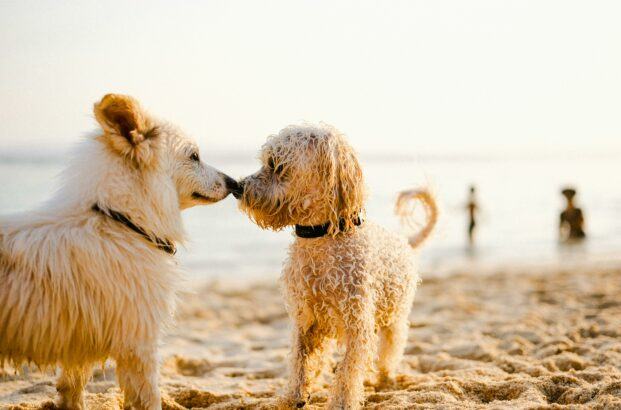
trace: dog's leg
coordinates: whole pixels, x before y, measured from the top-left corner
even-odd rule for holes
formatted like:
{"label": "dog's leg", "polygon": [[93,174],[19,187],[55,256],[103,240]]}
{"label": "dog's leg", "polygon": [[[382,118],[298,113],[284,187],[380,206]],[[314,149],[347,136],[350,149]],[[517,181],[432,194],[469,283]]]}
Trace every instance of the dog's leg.
{"label": "dog's leg", "polygon": [[134,407],[134,403],[138,401],[138,394],[134,387],[136,383],[132,383],[131,378],[132,377],[131,372],[127,368],[131,365],[128,363],[117,359],[117,369],[116,367],[117,378],[120,387],[123,394],[123,404],[122,408],[125,410],[129,410]]}
{"label": "dog's leg", "polygon": [[359,409],[364,398],[364,392],[363,383],[366,370],[372,365],[372,360],[376,345],[376,336],[374,330],[374,322],[373,315],[368,311],[372,303],[357,301],[350,304],[351,309],[344,315],[343,320],[347,325],[345,329],[345,341],[346,351],[344,357],[337,367],[335,377],[335,382],[328,405],[328,409],[350,410]]}
{"label": "dog's leg", "polygon": [[135,350],[129,354],[125,354],[121,357],[117,358],[117,376],[120,386],[124,393],[124,401],[123,405],[124,409],[155,410],[161,410],[161,401],[160,392],[158,386],[158,368],[159,362],[155,348]]}
{"label": "dog's leg", "polygon": [[408,319],[411,309],[417,284],[416,275],[406,275],[404,279],[406,283],[406,291],[400,301],[394,312],[391,324],[380,328],[379,333],[380,338],[377,365],[378,363],[379,379],[378,381],[380,385],[388,383],[394,376],[395,370],[401,361],[407,342],[409,327],[409,321]]}
{"label": "dog's leg", "polygon": [[290,382],[287,396],[285,399],[288,405],[298,408],[304,407],[308,399],[309,393],[309,389],[314,381],[320,374],[323,367],[322,354],[323,348],[326,342],[325,334],[321,330],[317,323],[314,323],[306,330],[301,329],[298,325],[294,331]]}
{"label": "dog's leg", "polygon": [[380,328],[379,337],[380,335],[378,359],[379,381],[380,385],[386,383],[394,377],[394,373],[403,356],[403,353],[407,342],[408,332],[408,322],[406,317],[399,317],[394,323],[389,326]]}
{"label": "dog's leg", "polygon": [[59,392],[60,396],[58,407],[62,409],[72,410],[77,409],[81,410],[85,408],[83,389],[91,375],[91,366],[89,365],[79,367],[63,367],[61,375],[57,383],[57,391]]}

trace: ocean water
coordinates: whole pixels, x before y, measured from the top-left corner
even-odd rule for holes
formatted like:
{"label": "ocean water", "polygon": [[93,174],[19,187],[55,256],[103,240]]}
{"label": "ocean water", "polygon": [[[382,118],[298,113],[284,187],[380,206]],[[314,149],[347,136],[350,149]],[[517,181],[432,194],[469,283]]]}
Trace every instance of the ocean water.
{"label": "ocean water", "polygon": [[[437,196],[441,209],[440,221],[434,234],[421,251],[420,260],[425,275],[442,274],[474,264],[487,266],[550,263],[567,263],[592,259],[603,260],[617,258],[621,253],[621,186],[619,182],[619,159],[614,157],[580,158],[557,157],[525,158],[415,158],[397,154],[378,156],[361,156],[368,191],[367,218],[376,221],[397,232],[404,233],[393,213],[394,201],[399,190],[419,186],[429,186]],[[237,209],[236,200],[231,196],[219,203],[184,211],[184,221],[190,240],[186,248],[179,252],[182,265],[193,275],[206,278],[241,279],[273,278],[278,275],[292,237],[291,229],[275,232],[261,230]],[[0,157],[0,216],[36,208],[53,193],[59,182],[57,177],[65,161],[61,158],[29,158],[16,155]],[[564,204],[559,188],[571,184],[578,189],[577,203],[584,209],[588,239],[582,245],[569,247],[558,245],[558,215]],[[252,155],[204,155],[203,160],[234,177],[240,177],[257,171],[258,163]],[[473,249],[466,246],[466,218],[465,205],[469,184],[477,185],[480,213],[476,245]]]}

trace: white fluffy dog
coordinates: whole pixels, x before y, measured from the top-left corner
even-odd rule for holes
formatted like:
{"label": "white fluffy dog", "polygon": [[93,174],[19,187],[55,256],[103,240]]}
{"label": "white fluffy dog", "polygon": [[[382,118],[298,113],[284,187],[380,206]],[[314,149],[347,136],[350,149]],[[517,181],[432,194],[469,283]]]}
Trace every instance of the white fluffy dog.
{"label": "white fluffy dog", "polygon": [[125,408],[161,409],[158,381],[158,343],[162,330],[171,320],[179,274],[173,254],[184,236],[180,211],[186,207],[220,201],[238,186],[232,179],[201,162],[196,144],[171,125],[147,114],[135,99],[127,96],[109,94],[94,106],[94,114],[103,131],[86,142],[65,173],[64,185],[52,201],[38,211],[14,218],[0,220],[0,363],[9,362],[16,366],[26,361],[44,367],[62,366],[62,374],[57,384],[61,408],[84,409],[83,388],[90,376],[91,365],[111,357],[116,360],[118,380],[124,394]]}
{"label": "white fluffy dog", "polygon": [[390,378],[402,356],[408,333],[408,316],[419,279],[411,248],[421,243],[431,231],[437,220],[437,208],[432,196],[426,191],[401,192],[396,209],[407,220],[411,214],[409,206],[422,199],[429,219],[422,231],[408,240],[387,231],[374,223],[362,220],[365,196],[362,172],[354,152],[341,133],[327,125],[289,126],[268,139],[261,152],[262,167],[257,173],[242,180],[241,208],[261,227],[275,229],[295,225],[296,237],[290,249],[283,273],[283,280],[289,314],[294,323],[289,389],[281,403],[285,408],[303,407],[307,401],[311,385],[322,370],[328,339],[337,339],[346,349],[343,359],[338,365],[328,407],[332,409],[358,409],[363,399],[363,381],[366,369],[371,368],[376,356],[381,380]]}

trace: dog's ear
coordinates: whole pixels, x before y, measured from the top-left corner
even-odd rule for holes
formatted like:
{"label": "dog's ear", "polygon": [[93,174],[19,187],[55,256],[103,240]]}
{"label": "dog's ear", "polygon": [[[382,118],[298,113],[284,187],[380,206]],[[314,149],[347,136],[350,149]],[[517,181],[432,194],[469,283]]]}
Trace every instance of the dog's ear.
{"label": "dog's ear", "polygon": [[330,220],[331,224],[330,229],[332,234],[338,233],[340,229],[347,230],[355,226],[355,221],[359,215],[363,210],[365,192],[362,170],[353,149],[341,136],[335,136],[336,142],[332,147],[333,175],[334,184],[333,188],[334,192],[333,197],[334,202],[331,206],[332,210]]}
{"label": "dog's ear", "polygon": [[154,145],[152,141],[157,134],[156,129],[152,126],[148,116],[137,101],[130,96],[117,94],[106,94],[99,103],[94,104],[94,115],[104,131],[104,140],[114,152],[129,159],[137,165],[142,166],[150,165],[154,160]]}

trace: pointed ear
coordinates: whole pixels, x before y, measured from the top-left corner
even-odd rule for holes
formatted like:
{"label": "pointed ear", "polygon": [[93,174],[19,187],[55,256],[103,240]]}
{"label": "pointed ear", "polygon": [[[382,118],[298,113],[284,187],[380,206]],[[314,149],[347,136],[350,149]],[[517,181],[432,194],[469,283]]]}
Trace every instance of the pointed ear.
{"label": "pointed ear", "polygon": [[129,96],[117,94],[108,94],[103,97],[101,101],[94,106],[94,113],[97,120],[106,133],[114,133],[127,139],[131,144],[136,145],[143,141],[147,126],[144,113],[137,100]]}
{"label": "pointed ear", "polygon": [[149,140],[156,136],[156,129],[151,126],[149,118],[136,99],[126,95],[116,94],[106,94],[99,103],[94,104],[94,115],[104,131],[104,140],[114,152],[131,159],[140,165],[150,164],[154,159],[154,146]]}

